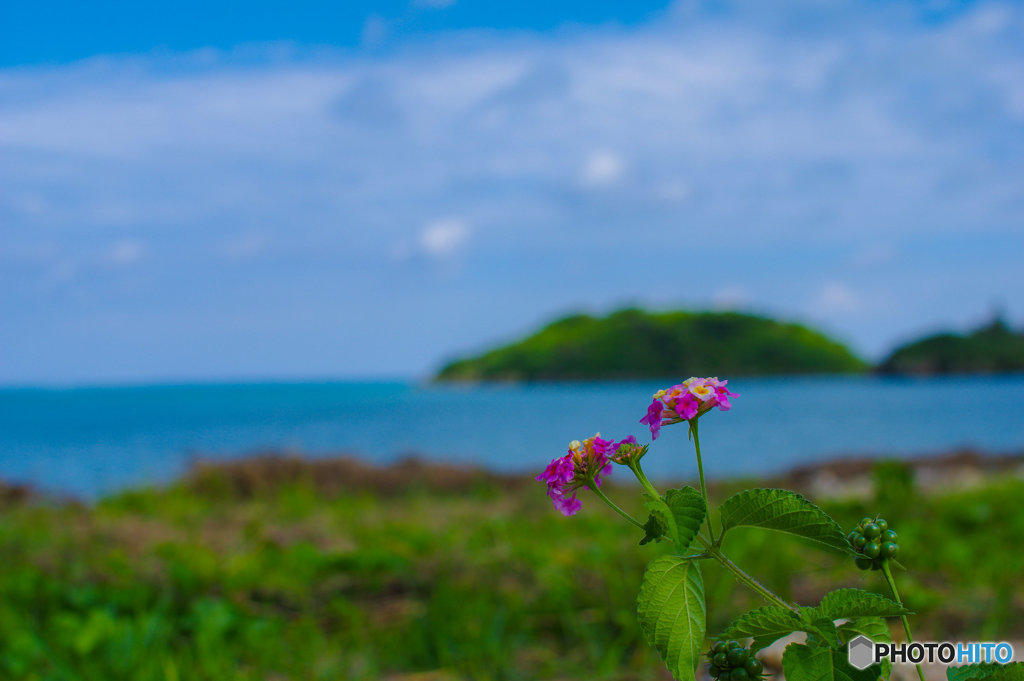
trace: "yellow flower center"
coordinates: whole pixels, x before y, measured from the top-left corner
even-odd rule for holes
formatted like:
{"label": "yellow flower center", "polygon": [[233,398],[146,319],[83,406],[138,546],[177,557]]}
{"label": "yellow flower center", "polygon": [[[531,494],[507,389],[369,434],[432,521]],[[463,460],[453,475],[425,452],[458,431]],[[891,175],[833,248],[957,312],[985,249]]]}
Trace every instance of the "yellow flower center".
{"label": "yellow flower center", "polygon": [[699,384],[690,387],[689,389],[692,394],[701,400],[704,401],[713,395],[713,389],[706,385]]}

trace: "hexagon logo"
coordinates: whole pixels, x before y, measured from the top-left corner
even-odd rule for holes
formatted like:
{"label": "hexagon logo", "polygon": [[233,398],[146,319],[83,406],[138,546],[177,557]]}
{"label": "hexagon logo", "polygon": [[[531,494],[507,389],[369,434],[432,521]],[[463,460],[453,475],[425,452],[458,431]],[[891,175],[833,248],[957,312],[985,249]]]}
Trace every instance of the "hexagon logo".
{"label": "hexagon logo", "polygon": [[863,670],[870,666],[874,663],[874,643],[865,636],[861,635],[849,641],[848,648],[848,660],[851,666],[859,670]]}

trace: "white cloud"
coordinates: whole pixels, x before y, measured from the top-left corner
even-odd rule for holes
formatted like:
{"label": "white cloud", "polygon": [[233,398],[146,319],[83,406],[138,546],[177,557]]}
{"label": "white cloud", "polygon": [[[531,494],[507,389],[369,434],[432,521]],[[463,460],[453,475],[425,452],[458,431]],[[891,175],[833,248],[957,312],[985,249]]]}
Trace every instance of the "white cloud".
{"label": "white cloud", "polygon": [[134,264],[141,260],[145,254],[145,246],[140,242],[136,240],[122,240],[113,244],[108,250],[105,257],[106,262],[116,266],[129,266]]}
{"label": "white cloud", "polygon": [[[493,239],[512,229],[528,248],[568,246],[598,231],[609,236],[629,234],[639,214],[649,223],[699,225],[722,246],[799,243],[811,232],[818,240],[877,239],[894,229],[903,234],[934,234],[1008,223],[1013,202],[1022,200],[1021,163],[1011,149],[995,160],[988,152],[1018,132],[1024,65],[1011,40],[1024,11],[1001,9],[999,23],[980,12],[941,29],[863,24],[818,35],[792,34],[696,20],[548,39],[525,38],[411,48],[371,59],[326,55],[313,59],[283,58],[258,67],[233,65],[231,55],[206,51],[199,57],[118,60],[41,69],[0,71],[0,83],[11,96],[0,111],[0,204],[22,223],[50,225],[156,223],[177,228],[227,218],[272,230],[285,223],[297,230],[325,231],[344,213],[350,225],[378,224],[370,229],[332,228],[346,248],[375,248],[374,229],[390,240],[418,240],[414,228],[423,212],[492,213],[497,219]],[[581,197],[569,184],[600,190],[615,185],[619,211],[609,211],[599,190]],[[972,22],[1001,27],[990,42],[977,43]],[[686,243],[686,230],[677,229],[671,247]],[[972,113],[986,125],[963,125]]]}
{"label": "white cloud", "polygon": [[712,295],[712,302],[715,308],[726,310],[738,309],[747,307],[751,304],[752,300],[750,293],[745,287],[738,285],[729,285],[715,291]]}
{"label": "white cloud", "polygon": [[[389,44],[386,50],[316,51],[268,46],[237,53],[207,49],[184,55],[111,56],[71,65],[0,69],[0,251],[29,253],[47,242],[72,263],[50,279],[73,275],[76,290],[124,283],[138,273],[113,267],[159,253],[161,264],[147,280],[154,316],[177,303],[182,286],[203,286],[210,319],[268,297],[307,297],[308,319],[328,319],[333,299],[316,309],[308,291],[364,287],[372,275],[383,278],[364,300],[382,310],[439,271],[460,266],[459,253],[472,244],[475,266],[458,270],[465,297],[438,303],[423,286],[420,309],[449,304],[470,314],[478,338],[490,333],[477,301],[520,308],[500,321],[509,333],[556,305],[601,307],[626,298],[675,305],[740,305],[747,297],[782,314],[821,312],[855,343],[908,323],[901,315],[880,316],[884,304],[926,321],[972,313],[1000,292],[1024,289],[1019,263],[1020,207],[1024,201],[1024,5],[981,2],[939,21],[919,21],[909,4],[847,2],[733,3],[727,15],[707,16],[698,2],[645,24],[528,33],[456,32],[411,40],[380,16],[366,21],[365,42]],[[196,260],[253,257],[251,265],[267,271],[243,289],[215,286],[216,267],[196,267]],[[4,261],[0,289],[41,290],[47,266]],[[27,312],[48,304],[25,292],[4,307],[10,335],[33,336]],[[969,257],[970,267],[948,266]]]}
{"label": "white cloud", "polygon": [[853,289],[843,283],[832,281],[822,285],[818,292],[813,305],[814,312],[820,315],[827,316],[839,313],[850,313],[860,311],[864,305],[862,299]]}
{"label": "white cloud", "polygon": [[469,238],[471,230],[470,226],[466,221],[456,218],[445,218],[432,221],[423,227],[420,236],[420,244],[423,251],[432,256],[443,257],[451,255],[460,249]]}
{"label": "white cloud", "polygon": [[617,154],[604,150],[592,152],[587,158],[582,168],[581,181],[585,186],[594,187],[599,187],[613,184],[623,176],[624,166],[622,159]]}
{"label": "white cloud", "polygon": [[980,34],[986,36],[1003,31],[1011,27],[1014,21],[1014,14],[1008,7],[997,5],[990,5],[980,7],[969,16],[966,26]]}

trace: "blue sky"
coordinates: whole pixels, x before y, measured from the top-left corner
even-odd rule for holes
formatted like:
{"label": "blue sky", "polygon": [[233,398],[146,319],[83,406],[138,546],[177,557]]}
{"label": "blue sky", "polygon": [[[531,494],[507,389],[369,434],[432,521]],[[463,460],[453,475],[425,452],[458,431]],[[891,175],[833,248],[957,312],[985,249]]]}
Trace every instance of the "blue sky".
{"label": "blue sky", "polygon": [[486,3],[469,0],[417,0],[385,3],[51,3],[5,2],[0,14],[0,384],[253,378],[423,376],[452,356],[516,337],[565,312],[606,312],[622,305],[752,310],[810,323],[837,336],[871,359],[917,333],[979,324],[999,304],[1015,324],[1024,318],[1024,4],[993,2]]}

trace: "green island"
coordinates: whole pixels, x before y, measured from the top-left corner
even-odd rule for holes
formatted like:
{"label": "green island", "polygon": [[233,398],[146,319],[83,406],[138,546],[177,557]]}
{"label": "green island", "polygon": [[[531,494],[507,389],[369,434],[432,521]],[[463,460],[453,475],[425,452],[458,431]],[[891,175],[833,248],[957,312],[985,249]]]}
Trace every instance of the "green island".
{"label": "green island", "polygon": [[479,356],[456,360],[443,367],[436,377],[438,381],[477,380],[545,381],[550,380],[608,380],[708,374],[736,376],[774,374],[848,373],[866,370],[869,366],[842,344],[803,325],[782,322],[756,315],[733,312],[648,312],[637,309],[624,309],[601,318],[580,314],[557,320],[524,340],[489,351]]}
{"label": "green island", "polygon": [[[654,543],[638,551],[639,533],[590,495],[579,515],[569,520],[553,510],[540,484],[528,478],[410,462],[382,469],[345,459],[308,460],[264,458],[201,466],[182,480],[163,488],[129,490],[88,504],[5,494],[0,515],[0,678],[34,681],[189,681],[258,680],[514,681],[521,679],[600,679],[611,681],[664,678],[663,662],[644,640],[636,618],[636,591],[647,562],[672,546]],[[900,521],[901,593],[917,614],[915,634],[923,640],[1022,640],[1024,619],[1019,577],[1024,573],[1024,479],[1004,472],[966,480],[958,468],[950,470],[950,482],[930,487],[903,464],[893,462],[864,469],[872,484],[824,496],[806,477],[776,482],[807,492],[845,527],[881,510]],[[810,601],[841,585],[886,592],[879,573],[852,570],[849,558],[785,534],[736,531],[729,555],[786,598]],[[726,627],[728,614],[760,603],[722,570],[706,570],[710,633]],[[613,476],[605,489],[635,514],[643,510]],[[741,480],[713,482],[713,494],[721,498],[751,483]],[[821,479],[852,481],[857,476],[845,470]],[[773,656],[765,654],[767,669],[777,671]]]}
{"label": "green island", "polygon": [[980,327],[967,334],[943,333],[930,336],[898,347],[878,368],[881,373],[904,374],[994,373],[1024,372],[1024,333],[1012,330],[999,316],[990,323]]}
{"label": "green island", "polygon": [[836,374],[872,371],[883,374],[939,374],[1024,372],[1024,332],[1012,330],[1000,317],[966,334],[948,332],[931,335],[898,347],[874,368],[846,347],[822,333],[799,324],[783,322],[756,315],[733,312],[648,312],[633,308],[616,311],[603,318],[582,314],[569,316],[553,322],[522,340],[446,364],[434,378],[439,381],[519,381],[612,380],[682,376],[704,373],[720,375]]}

